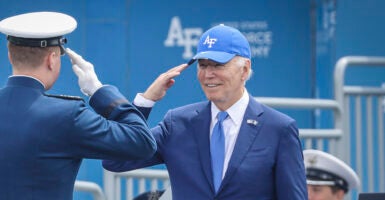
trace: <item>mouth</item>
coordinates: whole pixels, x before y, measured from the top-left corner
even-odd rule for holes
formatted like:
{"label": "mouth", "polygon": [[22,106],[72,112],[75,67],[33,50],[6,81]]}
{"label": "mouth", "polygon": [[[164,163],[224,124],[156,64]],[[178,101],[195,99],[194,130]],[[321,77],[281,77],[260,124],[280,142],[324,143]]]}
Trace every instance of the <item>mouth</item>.
{"label": "mouth", "polygon": [[222,84],[205,84],[206,87],[210,88],[214,88],[219,86]]}

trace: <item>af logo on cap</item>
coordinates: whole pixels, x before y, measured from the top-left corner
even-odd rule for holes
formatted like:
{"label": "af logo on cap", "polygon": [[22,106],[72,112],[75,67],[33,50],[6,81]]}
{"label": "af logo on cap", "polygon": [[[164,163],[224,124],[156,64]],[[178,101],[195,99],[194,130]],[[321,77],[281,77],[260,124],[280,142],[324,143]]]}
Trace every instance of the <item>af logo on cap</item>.
{"label": "af logo on cap", "polygon": [[210,38],[210,36],[208,35],[205,40],[203,44],[208,44],[208,48],[211,48],[213,44],[216,44],[214,43],[218,40],[215,38]]}

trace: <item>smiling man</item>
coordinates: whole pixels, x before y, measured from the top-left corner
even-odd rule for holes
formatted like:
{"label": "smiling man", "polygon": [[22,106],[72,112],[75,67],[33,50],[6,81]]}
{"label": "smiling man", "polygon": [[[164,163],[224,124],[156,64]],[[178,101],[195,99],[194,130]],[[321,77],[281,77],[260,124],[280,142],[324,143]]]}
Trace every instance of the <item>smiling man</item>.
{"label": "smiling man", "polygon": [[[107,170],[119,172],[160,164],[166,164],[170,177],[173,200],[232,200],[236,199],[249,200],[261,199],[290,200],[303,200],[307,199],[305,172],[302,151],[295,120],[277,111],[258,102],[250,95],[245,87],[246,82],[252,74],[250,50],[249,44],[243,34],[236,29],[223,25],[218,25],[208,30],[201,36],[196,54],[193,59],[198,61],[197,76],[208,101],[201,102],[184,106],[170,110],[159,124],[151,130],[158,144],[157,153],[150,159],[138,161],[104,161],[103,165]],[[174,82],[175,73],[187,65],[181,65],[159,76],[143,94],[139,94],[134,101],[135,105],[140,106],[143,113],[148,116],[152,106],[163,97],[166,91]]]}

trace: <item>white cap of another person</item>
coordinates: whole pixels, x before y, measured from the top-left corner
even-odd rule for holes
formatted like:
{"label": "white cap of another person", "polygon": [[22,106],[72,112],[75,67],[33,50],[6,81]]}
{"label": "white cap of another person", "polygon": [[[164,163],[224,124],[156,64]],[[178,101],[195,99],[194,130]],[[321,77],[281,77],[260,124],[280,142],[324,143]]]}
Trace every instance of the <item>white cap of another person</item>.
{"label": "white cap of another person", "polygon": [[199,41],[197,48],[197,53],[192,59],[190,64],[195,61],[199,59],[208,59],[214,61],[218,63],[224,64],[228,62],[236,56],[239,56],[251,59],[251,52],[249,44],[247,40],[243,34],[238,30],[232,27],[221,24],[211,28],[202,34]]}
{"label": "white cap of another person", "polygon": [[350,189],[357,188],[360,184],[359,178],[357,174],[353,170],[353,169],[346,164],[341,160],[330,154],[319,150],[308,149],[303,151],[304,158],[306,171],[307,183],[309,185],[321,185],[334,186],[344,190],[346,194]]}
{"label": "white cap of another person", "polygon": [[22,46],[37,47],[60,46],[62,51],[65,49],[62,46],[68,41],[63,36],[73,31],[77,27],[77,23],[75,19],[69,15],[57,12],[32,12],[14,16],[4,19],[0,23],[0,31],[6,35],[9,42],[15,45]]}

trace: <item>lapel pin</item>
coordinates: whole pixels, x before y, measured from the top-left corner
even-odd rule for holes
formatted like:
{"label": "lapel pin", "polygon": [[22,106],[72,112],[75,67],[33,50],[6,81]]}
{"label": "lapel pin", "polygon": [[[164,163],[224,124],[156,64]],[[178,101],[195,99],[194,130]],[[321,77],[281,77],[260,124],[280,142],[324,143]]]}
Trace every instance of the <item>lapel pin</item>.
{"label": "lapel pin", "polygon": [[247,123],[249,124],[253,124],[255,127],[258,123],[258,121],[251,119],[247,119]]}

